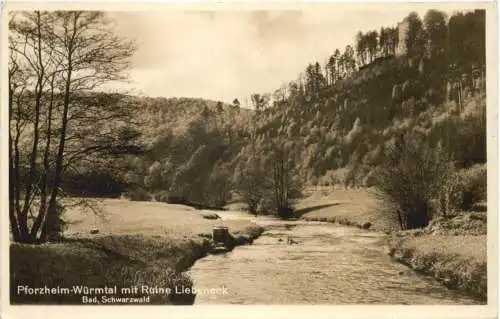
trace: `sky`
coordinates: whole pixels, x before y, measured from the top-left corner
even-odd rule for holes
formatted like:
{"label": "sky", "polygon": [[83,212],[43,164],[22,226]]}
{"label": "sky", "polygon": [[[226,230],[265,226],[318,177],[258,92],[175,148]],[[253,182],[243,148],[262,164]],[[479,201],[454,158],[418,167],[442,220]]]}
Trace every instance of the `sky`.
{"label": "sky", "polygon": [[244,105],[250,94],[272,92],[283,84],[295,79],[304,70],[308,63],[318,61],[323,65],[328,56],[338,48],[342,50],[349,44],[353,45],[357,31],[379,30],[381,26],[394,26],[412,11],[417,12],[422,18],[428,9],[439,9],[450,15],[453,11],[474,8],[469,4],[436,4],[426,3],[373,5],[357,3],[351,4],[330,3],[304,5],[285,10],[255,10],[241,9],[206,11],[192,11],[172,10],[164,7],[143,11],[110,12],[117,34],[136,41],[138,49],[132,60],[132,68],[129,73],[131,82],[127,84],[112,84],[111,88],[128,91],[133,94],[155,97],[198,97],[231,103],[237,97]]}

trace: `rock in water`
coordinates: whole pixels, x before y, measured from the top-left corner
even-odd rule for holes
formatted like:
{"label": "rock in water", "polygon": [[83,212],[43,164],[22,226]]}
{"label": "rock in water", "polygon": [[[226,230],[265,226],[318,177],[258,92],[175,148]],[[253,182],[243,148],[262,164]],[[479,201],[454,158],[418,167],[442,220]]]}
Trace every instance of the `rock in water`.
{"label": "rock in water", "polygon": [[92,228],[90,231],[91,234],[95,234],[99,233],[99,230],[96,228]]}

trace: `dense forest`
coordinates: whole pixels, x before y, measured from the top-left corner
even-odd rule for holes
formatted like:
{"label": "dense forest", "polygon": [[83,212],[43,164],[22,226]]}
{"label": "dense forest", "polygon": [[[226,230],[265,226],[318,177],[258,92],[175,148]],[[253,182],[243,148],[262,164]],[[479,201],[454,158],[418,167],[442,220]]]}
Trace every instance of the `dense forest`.
{"label": "dense forest", "polygon": [[[293,216],[293,202],[307,186],[369,187],[377,183],[376,172],[391,159],[391,149],[407,136],[423,140],[428,150],[436,148],[453,161],[455,169],[467,169],[486,162],[485,11],[459,12],[448,17],[442,12],[430,9],[423,18],[411,12],[397,28],[381,26],[379,30],[355,34],[355,43],[341,50],[333,48],[324,65],[313,60],[296,79],[271,92],[251,94],[252,109],[242,108],[237,98],[230,104],[193,98],[153,98],[104,93],[90,93],[99,81],[114,80],[120,70],[126,67],[124,60],[134,52],[132,44],[117,40],[105,33],[96,36],[82,32],[72,33],[82,37],[74,42],[63,41],[71,37],[71,19],[78,20],[74,16],[28,15],[22,23],[11,22],[11,29],[16,31],[10,40],[11,52],[9,73],[11,140],[11,176],[17,188],[11,188],[12,211],[17,211],[24,220],[32,208],[30,200],[42,194],[41,206],[51,205],[54,217],[57,197],[127,196],[134,200],[153,200],[220,208],[234,200],[244,201],[252,213],[276,212],[283,217]],[[23,55],[23,36],[34,51],[57,52],[54,59],[46,60]],[[33,60],[35,72],[28,84],[20,59]],[[93,24],[100,26],[102,16],[82,17],[81,29]],[[54,19],[66,28],[49,30],[43,27],[45,19]],[[78,44],[95,39],[98,45],[85,48]],[[58,65],[71,65],[76,71],[60,71]],[[110,64],[92,62],[91,57],[114,62]],[[97,77],[89,78],[87,69],[95,70]],[[35,141],[26,139],[36,131]],[[24,195],[26,210],[20,204]],[[35,101],[34,106],[23,101]]]}

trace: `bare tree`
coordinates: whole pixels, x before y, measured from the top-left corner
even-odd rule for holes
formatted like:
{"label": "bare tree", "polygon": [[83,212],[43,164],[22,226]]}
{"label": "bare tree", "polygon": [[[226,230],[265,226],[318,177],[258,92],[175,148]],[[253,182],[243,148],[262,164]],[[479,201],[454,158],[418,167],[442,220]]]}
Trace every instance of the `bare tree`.
{"label": "bare tree", "polygon": [[[11,127],[9,150],[11,157],[10,172],[12,181],[10,215],[13,236],[16,241],[32,242],[37,240],[46,241],[51,233],[59,231],[59,214],[58,201],[63,173],[70,165],[87,156],[101,152],[114,155],[135,151],[130,145],[122,145],[120,141],[130,141],[137,137],[137,133],[127,127],[127,112],[122,112],[118,97],[108,94],[96,94],[95,90],[107,82],[125,80],[130,57],[135,49],[135,45],[114,35],[104,12],[92,11],[66,11],[44,12],[23,12],[10,20],[9,104]],[[99,133],[101,123],[112,120],[124,122],[120,128],[113,127],[113,133]],[[28,157],[28,165],[23,164],[22,139],[31,141]],[[37,207],[37,213],[29,230],[28,214],[34,212]],[[25,100],[32,100],[33,107],[25,106]],[[28,171],[26,178],[21,176],[24,168]],[[21,206],[21,196],[24,200]]]}

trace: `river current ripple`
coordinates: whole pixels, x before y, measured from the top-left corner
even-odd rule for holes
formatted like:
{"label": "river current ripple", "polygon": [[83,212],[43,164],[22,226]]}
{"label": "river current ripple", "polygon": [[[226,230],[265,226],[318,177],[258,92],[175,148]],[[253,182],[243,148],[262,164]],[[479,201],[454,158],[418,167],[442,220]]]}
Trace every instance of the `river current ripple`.
{"label": "river current ripple", "polygon": [[[283,221],[267,217],[255,217],[241,212],[216,212],[224,219],[247,219],[265,227],[266,231],[251,245],[240,246],[228,253],[208,256],[197,261],[188,272],[195,281],[195,287],[202,292],[197,295],[195,304],[249,304],[253,305],[292,304],[411,304],[416,305],[477,304],[477,301],[458,292],[448,289],[434,279],[416,273],[405,266],[391,260],[387,253],[385,234],[327,223],[299,221]],[[297,244],[287,245],[287,236],[292,237]]]}

